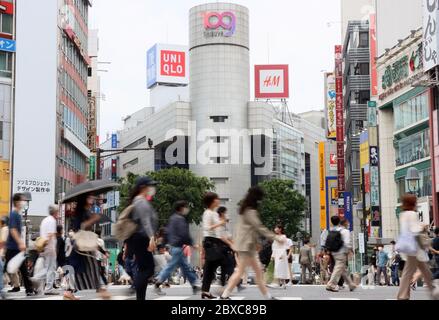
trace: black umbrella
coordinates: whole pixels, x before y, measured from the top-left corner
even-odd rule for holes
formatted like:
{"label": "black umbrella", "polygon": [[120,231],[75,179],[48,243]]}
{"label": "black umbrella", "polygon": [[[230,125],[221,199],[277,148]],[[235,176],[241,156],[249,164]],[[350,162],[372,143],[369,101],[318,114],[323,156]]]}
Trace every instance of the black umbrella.
{"label": "black umbrella", "polygon": [[96,180],[92,181],[88,181],[84,183],[78,185],[74,187],[68,192],[66,194],[61,203],[73,202],[77,202],[78,198],[86,194],[90,194],[97,195],[105,193],[114,189],[115,188],[119,187],[119,184],[115,182],[107,180]]}

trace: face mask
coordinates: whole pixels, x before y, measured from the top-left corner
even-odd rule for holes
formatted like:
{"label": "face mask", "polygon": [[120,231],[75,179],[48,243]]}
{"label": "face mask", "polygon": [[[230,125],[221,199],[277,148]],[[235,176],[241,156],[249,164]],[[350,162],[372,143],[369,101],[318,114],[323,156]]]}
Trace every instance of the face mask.
{"label": "face mask", "polygon": [[156,193],[156,188],[154,187],[150,187],[147,193],[147,195],[151,197],[155,195]]}
{"label": "face mask", "polygon": [[185,216],[189,214],[190,210],[189,208],[183,208],[182,214]]}

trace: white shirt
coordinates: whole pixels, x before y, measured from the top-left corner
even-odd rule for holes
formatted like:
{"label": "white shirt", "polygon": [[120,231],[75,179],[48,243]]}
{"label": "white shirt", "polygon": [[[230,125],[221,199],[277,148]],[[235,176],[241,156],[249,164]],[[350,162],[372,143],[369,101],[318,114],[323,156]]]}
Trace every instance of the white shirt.
{"label": "white shirt", "polygon": [[351,247],[350,232],[350,231],[343,227],[339,226],[336,227],[331,230],[338,231],[339,231],[342,237],[343,243],[343,247],[337,252],[332,253],[334,254],[346,254]]}
{"label": "white shirt", "polygon": [[216,225],[220,223],[220,221],[219,216],[217,212],[209,209],[206,209],[203,214],[202,220],[203,230],[203,236],[206,237],[220,238],[221,237],[219,228],[211,229],[210,228],[214,225]]}
{"label": "white shirt", "polygon": [[55,236],[54,236],[57,232],[56,230],[57,226],[57,222],[55,218],[54,217],[49,215],[49,216],[43,219],[40,226],[40,236],[46,239],[49,239],[49,236],[53,235],[51,239],[50,239],[45,251],[49,251],[51,253],[55,253],[56,255],[56,245],[57,241]]}

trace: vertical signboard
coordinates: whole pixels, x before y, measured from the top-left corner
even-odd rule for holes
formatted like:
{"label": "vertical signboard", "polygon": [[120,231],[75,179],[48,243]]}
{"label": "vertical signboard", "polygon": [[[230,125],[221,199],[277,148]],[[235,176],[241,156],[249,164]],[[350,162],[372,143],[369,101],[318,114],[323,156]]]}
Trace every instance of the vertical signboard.
{"label": "vertical signboard", "polygon": [[[13,177],[13,192],[30,192],[32,196],[28,214],[32,216],[47,216],[47,206],[55,201],[55,176],[58,171],[56,160],[57,142],[57,103],[58,85],[56,76],[58,71],[58,13],[58,0],[46,0],[43,7],[40,1],[18,1],[16,5],[17,21],[23,22],[17,24],[16,34],[20,47],[16,54],[16,82],[14,132]],[[44,81],[39,81],[38,76],[44,69]],[[38,34],[45,34],[37,40],[35,28],[38,24]],[[35,50],[36,45],[45,50]],[[43,15],[45,19],[40,19]]]}
{"label": "vertical signboard", "polygon": [[335,76],[336,98],[336,130],[337,152],[337,163],[338,173],[337,177],[338,181],[339,207],[339,216],[344,219],[345,213],[344,199],[345,183],[345,176],[344,167],[345,163],[344,146],[344,130],[343,103],[343,63],[342,46],[338,44],[335,48]]}
{"label": "vertical signboard", "polygon": [[370,15],[369,23],[370,27],[369,38],[370,36],[370,61],[371,89],[371,96],[377,96],[378,94],[378,79],[376,59],[377,55],[377,51],[376,22],[376,14],[374,13]]}
{"label": "vertical signboard", "polygon": [[370,197],[371,219],[371,228],[372,232],[371,236],[378,237],[382,237],[382,227],[380,201],[380,192],[379,169],[380,161],[379,152],[378,141],[377,137],[373,137],[371,133],[375,133],[378,124],[376,120],[374,122],[373,120],[376,116],[377,105],[376,101],[368,101],[369,117],[369,124],[370,128],[369,141],[369,158],[370,180]]}
{"label": "vertical signboard", "polygon": [[352,197],[352,193],[348,192],[345,192],[344,195],[345,213],[345,219],[349,221],[350,229],[351,233],[353,230],[353,208]]}
{"label": "vertical signboard", "polygon": [[321,230],[323,230],[327,229],[326,218],[326,194],[325,179],[326,175],[325,170],[325,146],[324,142],[320,142],[319,145],[319,174],[320,186],[319,184],[320,190],[320,226]]}
{"label": "vertical signboard", "polygon": [[439,33],[438,27],[439,19],[439,5],[437,0],[423,0],[423,51],[424,49],[423,59],[424,71],[428,71],[435,67],[439,64],[438,58],[439,50],[439,43],[438,39]]}
{"label": "vertical signboard", "polygon": [[117,139],[117,134],[112,134],[111,139],[111,147],[112,149],[116,149],[117,147],[118,142]]}
{"label": "vertical signboard", "polygon": [[335,111],[336,107],[336,98],[335,77],[333,73],[326,73],[325,76],[325,98],[327,129],[327,138],[336,140],[336,115]]}

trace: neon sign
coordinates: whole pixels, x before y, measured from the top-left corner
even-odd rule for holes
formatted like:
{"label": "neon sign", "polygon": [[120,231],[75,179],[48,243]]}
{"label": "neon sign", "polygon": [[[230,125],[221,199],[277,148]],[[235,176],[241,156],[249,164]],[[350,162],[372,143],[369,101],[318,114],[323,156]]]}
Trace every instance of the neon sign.
{"label": "neon sign", "polygon": [[233,36],[236,30],[236,17],[234,13],[230,12],[225,12],[221,13],[215,12],[206,12],[204,15],[204,26],[206,30],[217,30],[221,28],[226,31],[206,32],[205,35],[215,37],[220,36],[229,37]]}

